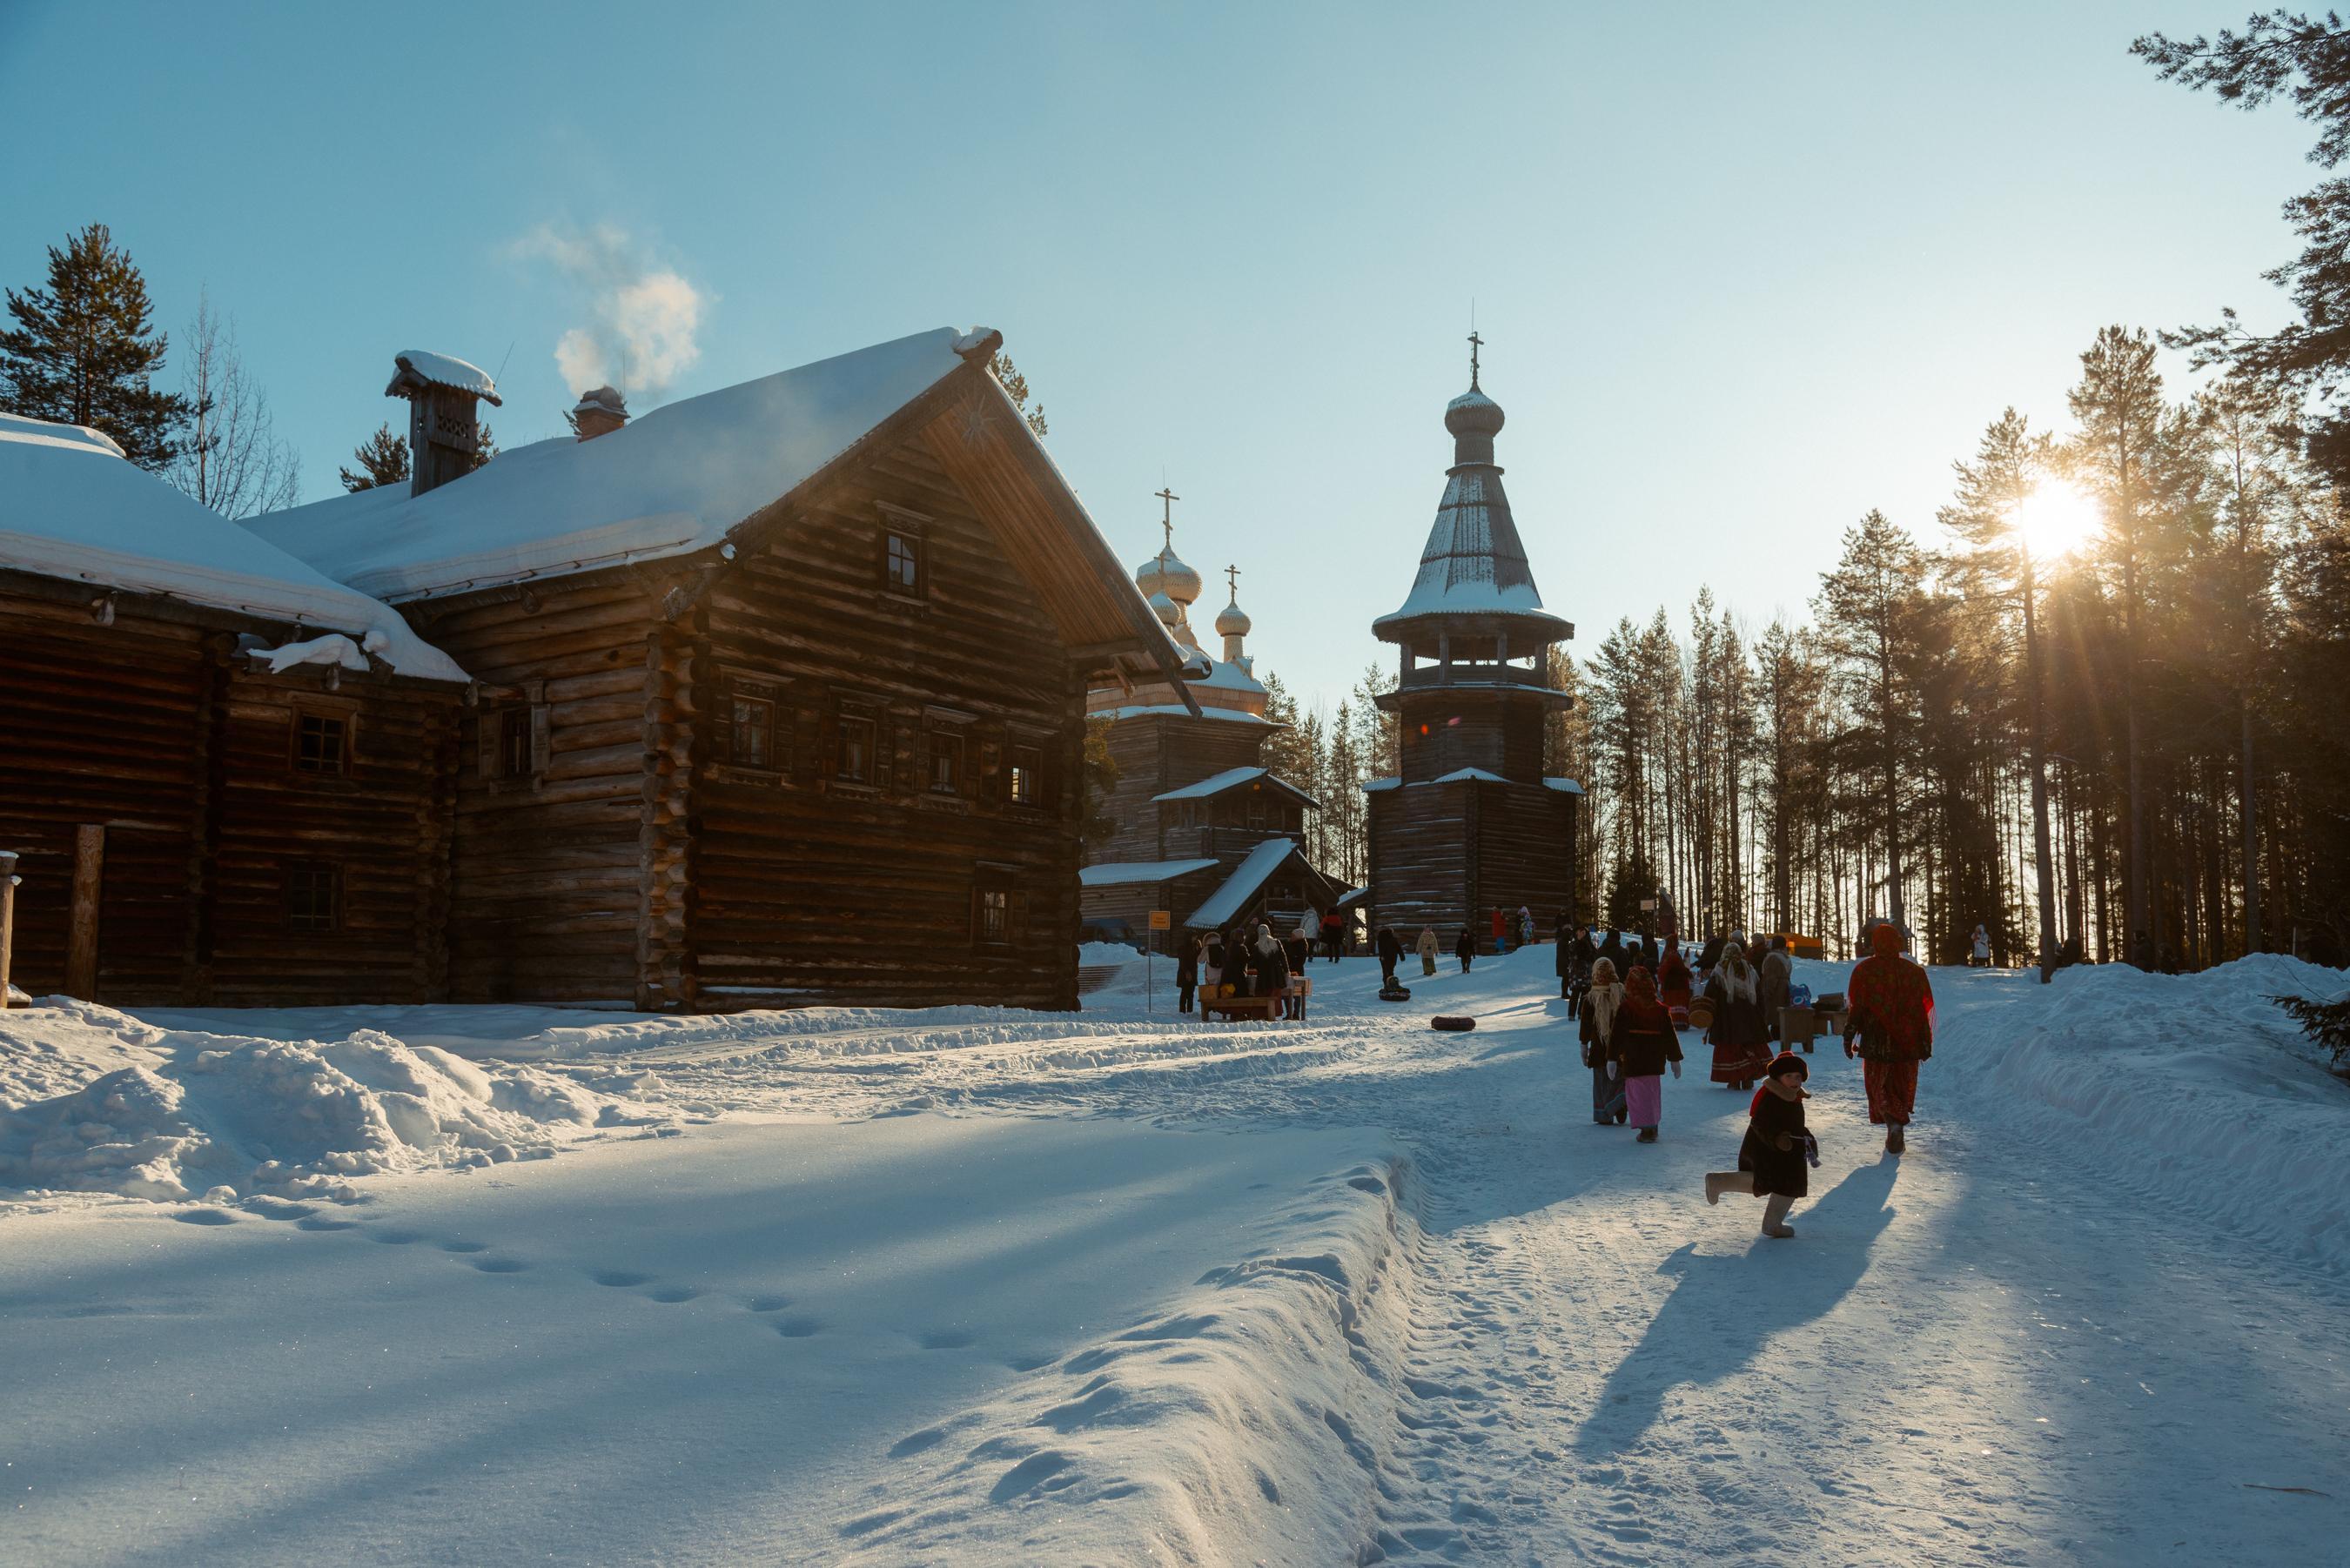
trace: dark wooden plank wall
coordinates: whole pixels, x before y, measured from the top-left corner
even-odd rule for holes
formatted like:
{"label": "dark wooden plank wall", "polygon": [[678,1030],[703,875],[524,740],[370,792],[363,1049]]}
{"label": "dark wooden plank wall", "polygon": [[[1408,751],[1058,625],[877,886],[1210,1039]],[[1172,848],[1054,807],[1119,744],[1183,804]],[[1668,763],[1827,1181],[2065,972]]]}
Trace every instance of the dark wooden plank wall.
{"label": "dark wooden plank wall", "polygon": [[[403,1002],[433,999],[439,970],[418,957],[443,948],[438,888],[445,877],[445,819],[433,804],[446,769],[458,692],[346,674],[330,692],[323,671],[309,667],[272,677],[234,664],[235,632],[196,613],[143,614],[135,597],[119,597],[111,624],[99,625],[85,604],[0,594],[0,676],[10,693],[0,752],[0,841],[23,851],[15,961],[16,982],[37,994],[63,987],[76,828],[85,823],[105,827],[98,940],[97,999],[115,1005]],[[353,721],[359,738],[352,774],[341,779],[297,777],[292,766],[291,715],[304,705]],[[334,861],[345,867],[344,929],[309,934],[286,929],[285,867],[301,860]]]}
{"label": "dark wooden plank wall", "polygon": [[1542,763],[1542,723],[1546,710],[1538,700],[1484,691],[1461,691],[1410,693],[1399,715],[1400,776],[1410,781],[1435,779],[1463,768],[1476,767],[1514,782],[1538,779]]}
{"label": "dark wooden plank wall", "polygon": [[[208,937],[209,1002],[224,1005],[291,1005],[442,1000],[439,967],[418,958],[445,949],[447,820],[439,808],[442,781],[454,769],[458,691],[385,686],[344,676],[330,688],[326,671],[306,666],[280,675],[229,670],[212,747]],[[292,867],[305,862],[332,865],[340,874],[340,919],[332,931],[289,929],[286,883]],[[339,718],[350,725],[345,773],[306,773],[292,766],[296,722],[304,712]]]}
{"label": "dark wooden plank wall", "polygon": [[634,1005],[638,1002],[650,631],[658,619],[654,587],[624,568],[404,607],[416,627],[483,682],[539,697],[546,727],[546,766],[531,777],[484,777],[480,760],[484,715],[527,703],[488,700],[462,724],[452,857],[450,986],[455,1000]]}
{"label": "dark wooden plank wall", "polygon": [[[694,704],[712,731],[694,772],[693,997],[704,1008],[815,1000],[895,1006],[973,1002],[1049,1007],[1075,1005],[1076,811],[1085,671],[1073,669],[1049,611],[924,444],[910,441],[885,450],[807,503],[768,549],[721,575],[695,616]],[[777,766],[757,771],[736,765],[723,732],[730,680],[776,703]],[[882,591],[882,504],[920,514],[928,587],[917,603]],[[844,702],[863,703],[875,721],[881,769],[868,787],[840,780],[837,718]],[[1004,947],[974,944],[974,883],[999,876],[1024,904],[1024,937]],[[1043,757],[1043,806],[1017,807],[1006,800],[1011,746],[1035,745]],[[961,788],[946,796],[927,787],[931,735],[961,736],[964,760]]]}
{"label": "dark wooden plank wall", "polygon": [[98,823],[107,827],[97,988],[100,1000],[123,1004],[179,1000],[192,923],[189,883],[195,836],[206,630],[199,626],[145,618],[124,607],[109,625],[99,625],[88,606],[0,593],[0,681],[7,693],[0,727],[0,846],[23,851],[15,935],[13,983],[36,996],[63,989],[77,826]]}
{"label": "dark wooden plank wall", "polygon": [[1495,904],[1513,914],[1523,905],[1534,915],[1539,934],[1549,937],[1557,913],[1566,908],[1573,883],[1574,819],[1572,797],[1544,786],[1478,784],[1478,882],[1482,910],[1488,916]]}
{"label": "dark wooden plank wall", "polygon": [[1545,936],[1558,909],[1567,907],[1575,854],[1573,798],[1545,786],[1464,781],[1370,792],[1370,868],[1374,925],[1390,925],[1412,938],[1424,924],[1434,924],[1449,948],[1465,919],[1474,926],[1482,946],[1490,942],[1490,914],[1496,903],[1513,912],[1522,904],[1531,909]]}
{"label": "dark wooden plank wall", "polygon": [[1163,851],[1157,795],[1233,768],[1257,765],[1268,728],[1260,724],[1170,715],[1142,715],[1114,722],[1109,736],[1109,752],[1118,769],[1118,778],[1104,807],[1119,826],[1112,838],[1094,857],[1104,863],[1190,857],[1191,851]]}

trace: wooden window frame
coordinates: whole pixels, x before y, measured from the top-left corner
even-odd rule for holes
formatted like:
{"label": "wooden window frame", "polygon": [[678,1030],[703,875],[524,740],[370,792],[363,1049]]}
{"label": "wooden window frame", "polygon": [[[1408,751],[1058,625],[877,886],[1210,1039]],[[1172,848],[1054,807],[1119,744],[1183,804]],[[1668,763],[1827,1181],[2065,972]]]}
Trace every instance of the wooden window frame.
{"label": "wooden window frame", "polygon": [[1028,939],[1028,895],[1019,867],[982,863],[974,869],[971,898],[971,945],[974,950],[1004,950],[1018,947]]}
{"label": "wooden window frame", "polygon": [[[969,749],[967,738],[959,728],[931,724],[927,729],[925,793],[944,798],[962,799],[968,776]],[[942,783],[939,766],[942,761],[951,762]]]}
{"label": "wooden window frame", "polygon": [[1043,786],[1045,749],[1042,745],[1027,740],[1015,740],[1008,747],[1006,801],[1012,806],[1036,811],[1045,809]]}
{"label": "wooden window frame", "polygon": [[[878,709],[857,704],[837,707],[830,719],[834,732],[834,751],[831,774],[833,783],[879,793],[885,785],[880,774],[881,714]],[[847,772],[850,734],[860,727],[865,740],[865,767],[860,774]]]}
{"label": "wooden window frame", "polygon": [[[345,879],[343,864],[336,861],[305,859],[285,861],[282,883],[282,918],[286,931],[306,934],[337,934],[345,929]],[[318,881],[323,880],[326,907],[323,913],[317,911]]]}
{"label": "wooden window frame", "polygon": [[[357,711],[305,703],[293,708],[293,722],[289,727],[288,764],[290,771],[310,779],[348,779],[353,775],[356,753]],[[305,762],[307,728],[313,723],[336,727],[337,749],[333,767],[315,765]]]}
{"label": "wooden window frame", "polygon": [[[886,597],[909,604],[926,604],[930,597],[932,564],[929,546],[931,518],[886,503],[876,503],[879,518],[876,563],[879,590]],[[912,584],[900,582],[898,573],[899,550],[892,545],[900,545],[912,568]]]}
{"label": "wooden window frame", "polygon": [[505,701],[480,709],[475,720],[476,776],[494,790],[536,789],[543,784],[552,756],[552,706],[546,698],[546,680],[536,679],[520,684],[521,702]]}

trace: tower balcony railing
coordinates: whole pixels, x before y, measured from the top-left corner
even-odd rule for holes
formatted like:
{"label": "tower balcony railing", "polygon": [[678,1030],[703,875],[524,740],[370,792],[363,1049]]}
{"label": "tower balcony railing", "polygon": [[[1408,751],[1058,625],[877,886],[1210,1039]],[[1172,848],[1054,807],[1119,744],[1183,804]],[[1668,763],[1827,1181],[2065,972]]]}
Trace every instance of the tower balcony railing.
{"label": "tower balcony railing", "polygon": [[1488,660],[1474,662],[1457,659],[1449,664],[1436,663],[1419,664],[1401,674],[1401,686],[1405,689],[1467,684],[1502,684],[1547,688],[1546,673],[1541,669]]}

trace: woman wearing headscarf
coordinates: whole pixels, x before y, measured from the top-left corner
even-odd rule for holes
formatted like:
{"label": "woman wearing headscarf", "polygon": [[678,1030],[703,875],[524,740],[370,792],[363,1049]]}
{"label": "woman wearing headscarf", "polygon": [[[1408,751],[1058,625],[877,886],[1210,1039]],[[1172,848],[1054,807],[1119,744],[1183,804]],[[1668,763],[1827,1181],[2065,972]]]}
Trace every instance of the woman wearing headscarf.
{"label": "woman wearing headscarf", "polygon": [[1610,1071],[1624,1085],[1628,1122],[1639,1128],[1638,1142],[1656,1143],[1661,1117],[1661,1078],[1668,1066],[1678,1078],[1682,1056],[1673,1022],[1657,998],[1652,975],[1643,967],[1635,967],[1626,978],[1625,994],[1617,1007],[1609,1034]]}
{"label": "woman wearing headscarf", "polygon": [[1906,1148],[1906,1128],[1913,1115],[1918,1063],[1930,1056],[1934,1027],[1934,1005],[1928,971],[1904,955],[1905,938],[1890,921],[1879,923],[1870,930],[1871,955],[1855,965],[1846,987],[1847,1011],[1844,1037],[1845,1054],[1862,1058],[1870,1122],[1887,1127],[1886,1151],[1898,1155]]}
{"label": "woman wearing headscarf", "polygon": [[1739,1090],[1750,1088],[1763,1074],[1772,1057],[1764,1041],[1758,975],[1739,942],[1727,942],[1706,984],[1705,994],[1713,1003],[1713,1016],[1705,1036],[1713,1049],[1711,1080]]}
{"label": "woman wearing headscarf", "polygon": [[1607,1042],[1626,991],[1612,962],[1603,958],[1594,961],[1589,985],[1581,1002],[1579,1030],[1584,1063],[1591,1072],[1593,1119],[1596,1125],[1623,1124],[1627,1115],[1624,1087],[1612,1070]]}
{"label": "woman wearing headscarf", "polygon": [[[1788,954],[1785,937],[1773,937],[1769,940],[1769,951],[1759,959],[1761,999],[1765,1037],[1772,1040],[1778,1037],[1782,1012],[1789,1005],[1792,987],[1792,960]],[[1804,1048],[1810,1049],[1806,1041]]]}
{"label": "woman wearing headscarf", "polygon": [[1687,1008],[1691,999],[1694,982],[1689,963],[1681,953],[1678,937],[1668,939],[1656,976],[1658,999],[1668,1010]]}
{"label": "woman wearing headscarf", "polygon": [[1273,1016],[1287,1017],[1288,1013],[1287,998],[1289,973],[1286,954],[1282,941],[1274,936],[1270,923],[1259,923],[1255,944],[1261,984],[1259,992],[1276,999]]}
{"label": "woman wearing headscarf", "polygon": [[1432,926],[1424,926],[1416,941],[1416,950],[1421,961],[1423,976],[1433,976],[1437,971],[1437,962],[1440,950],[1440,940]]}

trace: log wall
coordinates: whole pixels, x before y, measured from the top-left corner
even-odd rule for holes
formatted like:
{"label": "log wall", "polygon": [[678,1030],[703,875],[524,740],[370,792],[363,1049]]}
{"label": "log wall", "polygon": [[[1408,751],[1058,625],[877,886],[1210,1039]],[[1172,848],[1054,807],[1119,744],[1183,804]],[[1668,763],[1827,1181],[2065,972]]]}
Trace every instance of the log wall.
{"label": "log wall", "polygon": [[[979,1002],[1042,1007],[1075,1006],[1078,770],[1082,755],[1084,670],[1074,667],[1048,610],[923,441],[896,443],[800,506],[762,547],[719,574],[693,618],[695,703],[710,716],[711,742],[693,769],[692,989],[698,1006],[726,1007],[817,1000],[892,1006]],[[883,520],[920,537],[925,583],[917,596],[884,588]],[[736,757],[731,723],[735,698],[769,705],[768,754],[761,766]],[[1010,798],[1014,748],[1032,752],[1040,770],[1035,803]],[[853,777],[843,738],[869,732],[875,758],[863,781]],[[1001,941],[987,940],[982,898],[1001,892],[1011,928]],[[954,757],[951,787],[932,788],[937,755]]]}
{"label": "log wall", "polygon": [[[411,1002],[437,998],[437,970],[418,956],[443,949],[446,814],[434,804],[449,765],[457,690],[347,672],[334,679],[308,666],[273,677],[234,657],[239,628],[286,641],[303,630],[123,594],[93,614],[94,589],[34,583],[0,594],[0,674],[8,704],[0,733],[0,840],[23,851],[15,962],[16,982],[37,995],[65,988],[77,835],[85,826],[102,829],[96,928],[96,1000],[118,1005]],[[296,772],[292,727],[302,711],[339,716],[351,738],[348,771],[334,777]],[[298,931],[289,923],[286,877],[293,866],[331,867],[341,889],[331,929]]]}
{"label": "log wall", "polygon": [[1482,947],[1490,942],[1490,914],[1496,903],[1513,912],[1522,904],[1532,909],[1544,932],[1557,911],[1570,907],[1575,849],[1574,796],[1539,785],[1464,781],[1383,789],[1368,794],[1372,929],[1388,924],[1412,937],[1424,925],[1435,925],[1449,948],[1465,920],[1477,930]]}
{"label": "log wall", "polygon": [[[650,961],[639,942],[643,909],[649,710],[674,693],[648,650],[668,581],[618,568],[404,607],[418,629],[492,689],[459,724],[450,881],[449,989],[457,1001],[639,1005]],[[518,725],[516,767],[506,767],[503,724]],[[681,981],[681,960],[668,965]]]}
{"label": "log wall", "polygon": [[1119,774],[1104,807],[1118,826],[1110,840],[1097,848],[1094,857],[1100,862],[1141,861],[1190,857],[1212,851],[1166,848],[1160,827],[1160,809],[1152,797],[1233,768],[1257,765],[1268,726],[1231,721],[1149,714],[1117,721],[1111,726],[1107,745]]}

